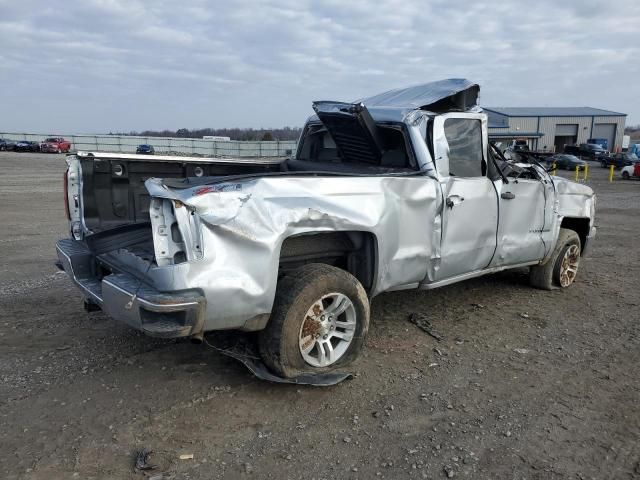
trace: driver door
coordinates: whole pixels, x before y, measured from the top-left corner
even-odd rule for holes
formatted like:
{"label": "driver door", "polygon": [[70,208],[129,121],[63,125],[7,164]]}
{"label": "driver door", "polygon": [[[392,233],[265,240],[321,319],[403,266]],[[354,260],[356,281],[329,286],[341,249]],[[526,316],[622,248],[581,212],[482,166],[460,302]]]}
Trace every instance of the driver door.
{"label": "driver door", "polygon": [[439,281],[484,269],[490,264],[496,248],[496,236],[498,225],[498,199],[494,184],[487,175],[487,152],[486,117],[480,114],[460,113],[450,113],[435,117],[433,127],[434,151],[444,197],[442,216],[442,227],[440,263],[434,273],[435,281]]}

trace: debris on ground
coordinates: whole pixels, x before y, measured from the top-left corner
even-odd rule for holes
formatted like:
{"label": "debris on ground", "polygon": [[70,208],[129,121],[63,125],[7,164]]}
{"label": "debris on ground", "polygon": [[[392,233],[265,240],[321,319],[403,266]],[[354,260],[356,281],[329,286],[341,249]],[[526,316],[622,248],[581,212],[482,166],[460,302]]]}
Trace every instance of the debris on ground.
{"label": "debris on ground", "polygon": [[262,380],[278,383],[318,386],[333,386],[345,380],[353,378],[354,374],[346,372],[304,373],[292,378],[286,378],[280,377],[271,372],[261,359],[258,353],[258,349],[254,338],[249,335],[234,334],[229,336],[219,333],[214,337],[208,338],[204,337],[204,344],[223,354],[239,361],[247,367],[249,371],[257,377]]}
{"label": "debris on ground", "polygon": [[192,454],[181,454],[180,456],[179,454],[179,459],[182,460],[190,460],[194,458],[194,455]]}
{"label": "debris on ground", "polygon": [[412,313],[409,317],[409,321],[421,329],[434,338],[438,341],[442,341],[444,337],[443,335],[436,331],[431,323],[425,315],[417,313]]}
{"label": "debris on ground", "polygon": [[445,475],[446,473],[447,478],[452,478],[455,476],[455,472],[453,468],[449,465],[445,465],[443,468]]}
{"label": "debris on ground", "polygon": [[530,351],[529,349],[521,348],[516,348],[512,350],[515,352],[524,355],[529,353]]}
{"label": "debris on ground", "polygon": [[151,470],[156,468],[157,466],[149,463],[149,456],[153,453],[151,449],[144,448],[137,452],[135,464],[135,471],[146,471]]}

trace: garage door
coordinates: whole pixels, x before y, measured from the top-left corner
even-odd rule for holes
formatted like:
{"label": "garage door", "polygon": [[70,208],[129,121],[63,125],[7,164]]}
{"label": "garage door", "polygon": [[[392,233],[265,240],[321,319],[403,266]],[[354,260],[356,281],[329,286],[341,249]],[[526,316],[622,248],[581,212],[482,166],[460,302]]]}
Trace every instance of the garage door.
{"label": "garage door", "polygon": [[578,132],[578,124],[560,124],[556,126],[555,136],[577,136]]}
{"label": "garage door", "polygon": [[613,150],[615,145],[616,124],[602,123],[595,123],[593,129],[591,138],[602,138],[607,139],[608,143],[607,149]]}

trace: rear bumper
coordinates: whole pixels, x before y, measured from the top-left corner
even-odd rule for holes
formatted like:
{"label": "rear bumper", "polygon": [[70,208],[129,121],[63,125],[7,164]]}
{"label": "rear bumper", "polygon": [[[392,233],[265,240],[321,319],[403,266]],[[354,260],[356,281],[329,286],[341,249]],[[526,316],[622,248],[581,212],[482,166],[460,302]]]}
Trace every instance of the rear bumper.
{"label": "rear bumper", "polygon": [[591,227],[590,231],[586,238],[584,246],[583,245],[582,256],[585,257],[590,256],[592,250],[593,244],[596,234],[596,227],[594,226],[592,227]]}
{"label": "rear bumper", "polygon": [[103,277],[97,275],[95,258],[85,243],[69,239],[57,241],[56,249],[59,261],[64,270],[78,287],[86,299],[99,306],[106,313],[115,319],[123,322],[151,336],[169,338],[192,336],[203,331],[206,300],[204,296],[195,291],[161,292],[130,274],[125,272],[114,272]]}

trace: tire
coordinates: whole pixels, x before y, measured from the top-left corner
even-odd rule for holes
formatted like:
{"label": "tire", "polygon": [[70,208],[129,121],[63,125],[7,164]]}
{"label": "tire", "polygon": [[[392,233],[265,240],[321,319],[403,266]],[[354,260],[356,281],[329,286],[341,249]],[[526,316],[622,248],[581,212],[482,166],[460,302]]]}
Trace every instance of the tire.
{"label": "tire", "polygon": [[624,171],[623,173],[622,171],[622,178],[625,180],[629,180],[630,178],[630,176],[628,172]]}
{"label": "tire", "polygon": [[[577,274],[579,268],[581,247],[581,242],[577,233],[572,230],[561,228],[559,234],[557,243],[551,256],[545,264],[530,267],[530,283],[533,287],[546,290],[551,290],[555,288],[568,288],[573,282]],[[574,272],[569,273],[566,267],[565,261],[569,262]],[[567,261],[567,257],[571,257]]]}
{"label": "tire", "polygon": [[601,167],[603,168],[607,168],[607,163],[603,161],[602,163],[601,161]]}
{"label": "tire", "polygon": [[[352,363],[357,357],[362,349],[369,326],[370,308],[367,294],[358,280],[346,271],[324,264],[309,264],[299,268],[282,278],[277,287],[276,296],[270,320],[265,330],[261,331],[259,337],[260,354],[264,362],[273,372],[282,377],[289,378],[305,373],[325,373]],[[339,310],[334,319],[329,313],[335,308],[346,305],[345,297],[350,303],[343,312]],[[336,358],[330,363],[326,343]],[[325,358],[324,364],[317,359]],[[302,352],[306,346],[306,357]],[[318,364],[312,364],[316,359]]]}

